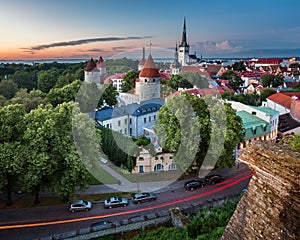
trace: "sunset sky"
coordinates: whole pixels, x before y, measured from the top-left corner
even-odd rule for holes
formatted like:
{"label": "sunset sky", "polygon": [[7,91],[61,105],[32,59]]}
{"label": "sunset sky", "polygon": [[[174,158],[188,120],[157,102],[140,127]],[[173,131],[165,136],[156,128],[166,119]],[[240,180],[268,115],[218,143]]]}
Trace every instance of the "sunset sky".
{"label": "sunset sky", "polygon": [[221,0],[204,1],[200,0],[190,1],[175,0],[171,1],[115,0],[50,0],[0,0],[1,14],[0,59],[23,59],[68,58],[82,58],[97,57],[101,55],[105,57],[140,56],[142,45],[149,51],[150,40],[152,44],[153,55],[171,57],[173,56],[175,44],[180,41],[184,16],[186,16],[187,26],[187,37],[191,47],[191,52],[195,52],[199,55],[210,56],[229,55],[233,53],[252,50],[279,49],[300,49],[300,0],[294,0],[263,1],[259,0],[239,1],[233,0],[229,1]]}

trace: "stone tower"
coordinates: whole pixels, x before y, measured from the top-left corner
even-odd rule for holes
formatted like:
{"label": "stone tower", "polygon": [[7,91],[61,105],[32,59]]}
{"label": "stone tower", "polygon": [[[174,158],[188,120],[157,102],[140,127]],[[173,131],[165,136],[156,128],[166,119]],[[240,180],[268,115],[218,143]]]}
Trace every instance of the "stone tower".
{"label": "stone tower", "polygon": [[187,41],[186,32],[186,20],[184,17],[184,23],[183,27],[182,38],[181,42],[179,46],[178,53],[178,58],[179,62],[182,66],[186,66],[189,62],[189,46]]}
{"label": "stone tower", "polygon": [[240,161],[247,164],[255,173],[250,182],[247,190],[240,201],[223,234],[221,240],[246,240],[250,239],[275,240],[294,240],[299,239],[300,225],[299,219],[300,213],[299,183],[300,167],[300,152],[292,151],[287,143],[279,143],[273,144],[260,142],[255,145],[250,145],[239,158]]}
{"label": "stone tower", "polygon": [[84,69],[85,75],[85,82],[91,83],[94,82],[99,86],[101,85],[100,80],[100,70],[98,69],[96,64],[92,57],[88,62],[86,68]]}
{"label": "stone tower", "polygon": [[156,98],[160,98],[160,75],[158,70],[156,67],[152,57],[151,54],[150,54],[144,66],[139,75],[139,78],[136,79],[136,92],[135,94],[139,96],[139,102],[143,101]]}
{"label": "stone tower", "polygon": [[107,76],[106,69],[106,65],[102,57],[103,56],[100,56],[98,61],[97,64],[97,68],[99,69],[100,73],[100,83],[103,84],[105,79]]}

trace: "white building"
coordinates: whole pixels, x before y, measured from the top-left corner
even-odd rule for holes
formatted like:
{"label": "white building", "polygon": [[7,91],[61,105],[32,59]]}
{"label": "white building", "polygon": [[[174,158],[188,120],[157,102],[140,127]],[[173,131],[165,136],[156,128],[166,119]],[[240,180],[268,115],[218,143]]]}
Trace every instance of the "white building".
{"label": "white building", "polygon": [[137,137],[144,135],[144,128],[151,128],[157,120],[157,114],[158,110],[162,107],[164,103],[164,99],[156,99],[154,100],[143,101],[142,103],[134,103],[126,105],[116,108],[107,108],[96,111],[95,115],[95,119],[100,125],[126,135],[138,138]]}

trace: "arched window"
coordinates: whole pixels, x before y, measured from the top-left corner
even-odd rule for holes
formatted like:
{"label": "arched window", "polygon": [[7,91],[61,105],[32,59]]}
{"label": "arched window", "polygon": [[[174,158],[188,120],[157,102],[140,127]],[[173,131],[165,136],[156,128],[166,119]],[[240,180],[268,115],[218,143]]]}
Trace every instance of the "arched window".
{"label": "arched window", "polygon": [[164,165],[163,165],[160,163],[156,164],[154,167],[154,171],[163,171],[164,169]]}
{"label": "arched window", "polygon": [[168,168],[170,169],[168,170],[177,170],[177,165],[175,163],[171,163]]}

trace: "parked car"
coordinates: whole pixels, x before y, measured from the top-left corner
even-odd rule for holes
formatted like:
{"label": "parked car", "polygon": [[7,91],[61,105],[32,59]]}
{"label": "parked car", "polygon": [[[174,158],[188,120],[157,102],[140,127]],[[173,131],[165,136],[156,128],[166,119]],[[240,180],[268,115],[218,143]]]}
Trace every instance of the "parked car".
{"label": "parked car", "polygon": [[115,224],[113,222],[109,221],[102,221],[98,222],[91,224],[91,227],[97,227],[107,225],[115,226]]}
{"label": "parked car", "polygon": [[112,197],[104,201],[104,207],[107,208],[117,207],[124,206],[128,206],[129,204],[127,199],[126,198]]}
{"label": "parked car", "polygon": [[78,200],[74,201],[74,202],[70,204],[69,209],[70,212],[81,211],[88,211],[92,209],[92,203],[88,201],[82,200]]}
{"label": "parked car", "polygon": [[187,182],[184,184],[184,188],[189,191],[192,191],[197,188],[201,188],[205,186],[206,184],[205,180],[203,179],[204,180],[200,179],[196,179],[198,180],[191,180]]}
{"label": "parked car", "polygon": [[211,184],[215,184],[221,182],[225,180],[223,176],[216,174],[212,174],[214,175],[209,175],[205,177],[206,181],[210,183]]}
{"label": "parked car", "polygon": [[132,202],[135,204],[138,204],[143,202],[152,201],[156,200],[158,198],[152,193],[135,193],[137,194],[133,194],[132,198]]}

